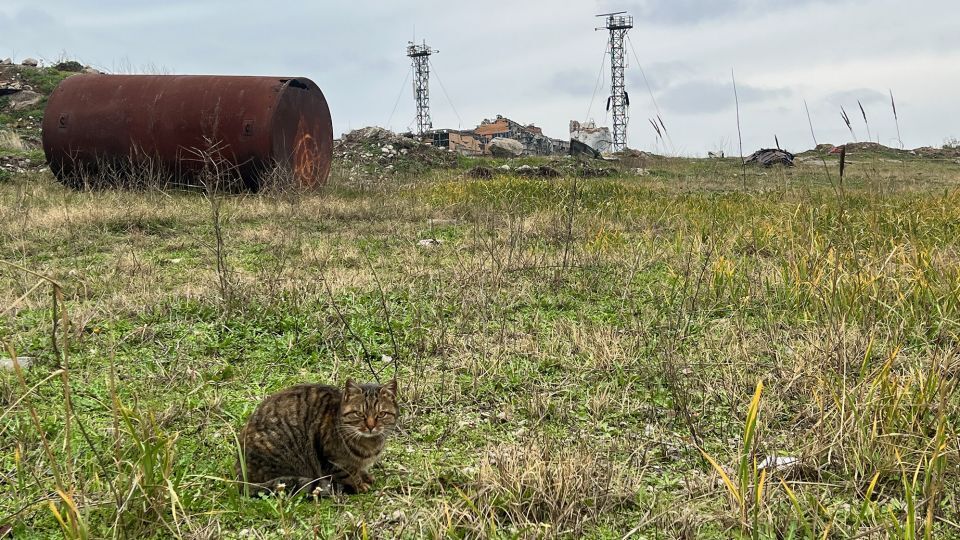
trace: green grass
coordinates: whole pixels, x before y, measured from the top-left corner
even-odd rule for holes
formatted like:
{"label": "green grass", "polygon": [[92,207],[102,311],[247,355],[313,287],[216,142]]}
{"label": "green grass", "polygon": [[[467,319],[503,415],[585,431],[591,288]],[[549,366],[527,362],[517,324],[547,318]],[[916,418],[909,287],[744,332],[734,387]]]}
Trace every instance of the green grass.
{"label": "green grass", "polygon": [[[22,380],[0,371],[0,522],[13,525],[17,537],[464,537],[676,538],[958,538],[960,400],[956,391],[960,326],[960,165],[908,158],[901,164],[863,156],[854,160],[841,187],[817,162],[790,169],[748,169],[745,186],[737,160],[649,159],[646,176],[630,177],[631,163],[613,179],[463,179],[461,169],[353,186],[336,177],[318,194],[270,193],[221,198],[219,224],[201,193],[69,192],[43,173],[16,177],[0,184],[0,342],[34,361]],[[236,432],[264,395],[303,381],[371,380],[368,361],[387,378],[393,374],[382,354],[399,359],[403,428],[389,444],[372,493],[311,503],[240,498],[232,480]],[[757,464],[771,455],[799,458],[791,469],[763,472]],[[56,293],[64,310],[53,349],[52,298]],[[417,247],[421,238],[443,239],[437,248]],[[215,224],[223,230],[223,245],[216,248]]]}
{"label": "green grass", "polygon": [[53,68],[17,68],[20,76],[24,82],[34,88],[35,91],[46,96],[52,93],[62,80],[77,73],[60,71]]}

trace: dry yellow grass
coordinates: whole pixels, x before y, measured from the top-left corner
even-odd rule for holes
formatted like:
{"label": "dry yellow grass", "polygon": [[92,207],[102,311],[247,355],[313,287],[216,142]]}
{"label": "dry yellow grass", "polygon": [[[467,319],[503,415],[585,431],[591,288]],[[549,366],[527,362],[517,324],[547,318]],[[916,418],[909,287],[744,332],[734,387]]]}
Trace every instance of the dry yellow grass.
{"label": "dry yellow grass", "polygon": [[[163,537],[357,537],[726,537],[957,538],[960,405],[957,392],[960,273],[957,269],[960,167],[936,161],[885,162],[882,156],[851,156],[842,197],[819,166],[749,171],[745,192],[737,163],[665,159],[647,164],[649,176],[600,180],[463,179],[454,170],[423,178],[351,185],[335,182],[319,194],[279,192],[220,198],[218,219],[202,193],[67,192],[43,174],[0,185],[0,260],[0,278],[0,340],[35,362],[23,380],[0,373],[0,491],[0,523],[14,523],[18,536]],[[398,359],[405,407],[402,431],[388,448],[375,493],[309,505],[290,500],[239,500],[230,480],[235,431],[263,395],[304,379],[325,382],[393,374],[382,354]],[[56,330],[65,356],[51,350],[50,287],[30,271],[61,282],[69,321]],[[743,445],[746,411],[759,381],[765,386],[755,408],[753,444]],[[772,455],[799,458],[797,465],[764,473],[753,467]],[[60,375],[44,380],[66,364],[73,395],[67,409]],[[700,450],[710,455],[730,478],[733,496]],[[443,241],[438,247],[417,246],[426,237]]]}

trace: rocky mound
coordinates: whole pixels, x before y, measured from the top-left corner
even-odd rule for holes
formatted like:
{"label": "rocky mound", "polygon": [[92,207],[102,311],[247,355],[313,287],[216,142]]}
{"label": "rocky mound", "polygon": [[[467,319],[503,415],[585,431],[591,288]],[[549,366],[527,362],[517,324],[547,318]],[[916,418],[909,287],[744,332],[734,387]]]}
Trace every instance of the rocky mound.
{"label": "rocky mound", "polygon": [[457,166],[457,158],[456,154],[420,141],[409,135],[400,135],[386,129],[377,127],[367,127],[350,132],[335,142],[333,154],[335,162],[339,163],[352,179],[360,176],[381,178],[398,173],[417,173],[436,168],[449,168]]}
{"label": "rocky mound", "polygon": [[[918,157],[932,159],[953,159],[960,158],[960,146],[950,145],[945,145],[939,148],[926,146],[913,149],[903,149],[891,147],[872,142],[857,142],[843,144],[849,156],[856,153],[871,154],[890,157],[903,158]],[[835,146],[831,144],[818,144],[814,150],[815,152],[832,154],[839,153],[840,146]]]}
{"label": "rocky mound", "polygon": [[93,68],[85,68],[76,62],[64,62],[49,68],[41,67],[38,62],[28,59],[16,66],[10,59],[0,61],[0,130],[8,133],[7,142],[14,136],[25,148],[4,147],[10,150],[30,150],[40,148],[40,129],[42,122],[44,106],[49,95],[63,79],[78,72],[91,72]]}

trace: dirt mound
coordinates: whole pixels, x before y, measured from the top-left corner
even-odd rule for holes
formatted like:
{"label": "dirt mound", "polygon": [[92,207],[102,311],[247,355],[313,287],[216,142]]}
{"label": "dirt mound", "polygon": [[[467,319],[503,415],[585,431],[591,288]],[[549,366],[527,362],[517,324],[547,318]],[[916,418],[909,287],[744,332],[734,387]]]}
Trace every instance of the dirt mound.
{"label": "dirt mound", "polygon": [[335,161],[340,163],[351,177],[364,176],[382,177],[399,173],[420,173],[431,169],[456,167],[457,160],[456,154],[420,141],[408,135],[400,135],[380,127],[367,127],[347,133],[342,139],[335,141],[333,155]]}
{"label": "dirt mound", "polygon": [[924,158],[937,159],[951,159],[960,158],[960,146],[945,146],[940,148],[928,147],[921,147],[911,151],[911,153]]}
{"label": "dirt mound", "polygon": [[466,175],[472,178],[483,179],[492,179],[495,174],[492,168],[482,166],[476,166],[468,171]]}
{"label": "dirt mound", "polygon": [[856,142],[854,143],[848,143],[844,145],[848,152],[856,151],[867,152],[865,151],[884,152],[896,152],[900,150],[892,148],[873,142]]}
{"label": "dirt mound", "polygon": [[618,168],[593,166],[584,163],[570,168],[573,175],[583,178],[601,178],[616,176],[619,172]]}
{"label": "dirt mound", "polygon": [[932,158],[945,158],[960,157],[960,148],[956,149],[944,148],[923,147],[912,150],[903,149],[891,147],[873,142],[855,142],[837,146],[830,144],[820,144],[816,146],[815,151],[820,153],[829,154],[838,154],[841,146],[846,148],[848,155],[853,154],[871,154],[890,157],[903,158],[908,158],[912,156],[916,156]]}
{"label": "dirt mound", "polygon": [[557,178],[563,175],[561,172],[555,168],[549,165],[544,165],[538,166],[522,165],[515,170],[515,172],[518,176],[534,178]]}

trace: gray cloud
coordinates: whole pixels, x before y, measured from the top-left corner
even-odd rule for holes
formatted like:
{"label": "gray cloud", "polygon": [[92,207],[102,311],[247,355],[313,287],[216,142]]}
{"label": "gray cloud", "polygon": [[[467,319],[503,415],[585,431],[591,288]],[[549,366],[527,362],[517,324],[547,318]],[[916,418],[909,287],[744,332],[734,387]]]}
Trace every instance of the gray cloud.
{"label": "gray cloud", "polygon": [[879,103],[884,103],[889,102],[889,94],[874,89],[864,88],[840,91],[834,92],[824,96],[823,101],[830,105],[839,106],[847,106],[854,105],[859,101],[864,104]]}
{"label": "gray cloud", "polygon": [[12,22],[17,25],[38,24],[43,25],[55,23],[55,19],[50,13],[43,9],[35,7],[29,7],[16,11],[12,18]]}
{"label": "gray cloud", "polygon": [[[559,92],[570,96],[579,97],[588,97],[592,95],[597,86],[598,73],[591,74],[589,70],[574,68],[567,68],[553,74],[546,83],[544,90],[547,91]],[[597,91],[604,94],[608,91],[604,88],[609,84],[605,79],[600,82],[599,88]]]}
{"label": "gray cloud", "polygon": [[[628,85],[636,89],[643,89],[645,93],[648,83],[651,90],[655,92],[666,88],[677,81],[688,79],[696,73],[689,63],[678,61],[660,61],[641,66],[643,73],[638,69],[632,69],[628,71],[627,78]],[[646,80],[643,79],[646,74]]]}
{"label": "gray cloud", "polygon": [[[736,104],[732,82],[721,82],[710,80],[693,80],[670,86],[659,92],[658,101],[666,110],[681,114],[704,114],[715,113],[734,108]],[[789,89],[783,88],[762,88],[742,83],[738,83],[736,91],[741,105],[759,103],[791,96],[793,92]]]}
{"label": "gray cloud", "polygon": [[740,16],[755,11],[774,12],[778,10],[799,8],[807,4],[823,3],[823,0],[655,0],[636,0],[629,2],[603,0],[600,4],[601,9],[607,12],[628,11],[637,18],[638,22],[664,23],[676,25],[691,24]]}
{"label": "gray cloud", "polygon": [[[581,117],[591,104],[606,33],[593,31],[596,13],[626,9],[635,14],[637,27],[630,35],[639,59],[628,51],[627,85],[632,99],[630,145],[653,149],[657,143],[644,119],[656,113],[636,63],[642,65],[679,152],[702,153],[720,140],[737,140],[729,69],[736,68],[741,104],[745,105],[744,146],[769,145],[770,134],[777,133],[784,145],[812,145],[801,96],[808,98],[817,137],[837,143],[849,137],[839,117],[839,102],[853,115],[859,97],[870,116],[872,133],[886,142],[897,133],[887,103],[886,87],[895,91],[905,145],[936,144],[949,135],[960,108],[950,92],[960,84],[960,74],[943,66],[955,65],[960,57],[960,41],[955,39],[955,0],[925,0],[923,10],[895,0],[603,0],[583,2],[489,0],[485,3],[377,0],[360,2],[261,0],[97,0],[0,0],[0,56],[33,57],[53,61],[64,51],[81,61],[107,70],[136,71],[158,66],[177,73],[300,75],[314,79],[330,101],[336,132],[390,121],[399,130],[415,116],[410,82],[403,79],[411,68],[403,50],[414,31],[443,52],[432,60],[446,91],[433,78],[433,118],[438,127],[470,126],[498,112],[539,125],[555,137],[567,132],[568,119]],[[609,58],[591,113],[602,123],[609,86]],[[896,32],[876,32],[877,28],[896,28]]]}

